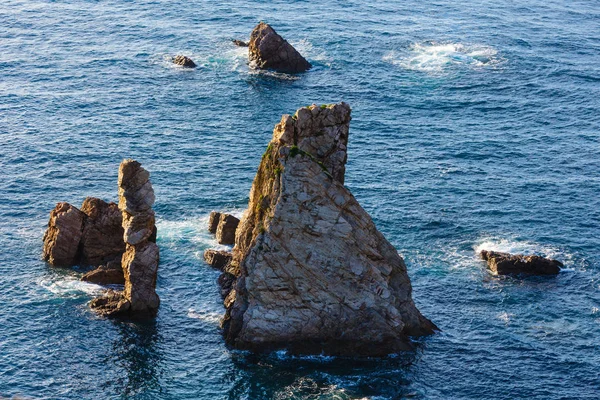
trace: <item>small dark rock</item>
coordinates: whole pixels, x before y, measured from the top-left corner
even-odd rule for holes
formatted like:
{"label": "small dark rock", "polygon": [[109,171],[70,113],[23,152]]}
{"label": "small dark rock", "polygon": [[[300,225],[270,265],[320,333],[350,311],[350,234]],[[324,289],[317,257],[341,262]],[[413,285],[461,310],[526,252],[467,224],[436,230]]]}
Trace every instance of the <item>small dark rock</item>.
{"label": "small dark rock", "polygon": [[209,232],[215,234],[217,230],[221,216],[221,213],[214,211],[213,210],[210,214],[208,224],[208,228]]}
{"label": "small dark rock", "polygon": [[87,273],[80,280],[101,285],[116,284],[124,284],[125,282],[124,273],[120,263],[121,262],[110,262],[105,265],[98,267],[98,268]]}
{"label": "small dark rock", "polygon": [[520,254],[514,255],[506,253],[482,250],[480,254],[481,258],[486,261],[489,268],[493,273],[498,275],[517,274],[544,275],[555,275],[559,273],[563,264],[559,261],[542,257],[535,255],[525,256]]}
{"label": "small dark rock", "polygon": [[220,220],[217,229],[216,234],[216,238],[219,244],[223,244],[230,245],[235,243],[235,233],[240,221],[239,219],[231,215],[227,214],[221,214]]}
{"label": "small dark rock", "polygon": [[233,285],[235,281],[235,276],[232,274],[227,272],[223,272],[219,277],[217,281],[220,288],[220,293],[222,298],[225,299],[231,291]]}
{"label": "small dark rock", "polygon": [[173,63],[182,66],[186,68],[195,68],[196,64],[189,57],[181,55],[177,55],[177,56],[173,58]]}
{"label": "small dark rock", "polygon": [[240,40],[234,39],[232,41],[234,45],[241,47],[248,47],[248,43],[245,42]]}
{"label": "small dark rock", "polygon": [[231,262],[232,256],[231,252],[224,251],[220,251],[212,249],[207,249],[204,253],[204,261],[212,267],[217,269],[222,270]]}

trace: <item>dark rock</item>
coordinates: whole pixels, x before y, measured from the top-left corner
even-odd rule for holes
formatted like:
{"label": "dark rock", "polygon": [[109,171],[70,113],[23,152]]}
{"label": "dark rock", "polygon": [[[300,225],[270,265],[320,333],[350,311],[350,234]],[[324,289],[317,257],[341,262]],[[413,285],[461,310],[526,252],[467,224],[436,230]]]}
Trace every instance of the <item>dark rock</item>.
{"label": "dark rock", "polygon": [[222,298],[224,299],[228,296],[232,289],[233,285],[235,281],[235,275],[232,274],[228,272],[223,272],[219,277],[217,282],[220,288],[220,293]]}
{"label": "dark rock", "polygon": [[221,214],[219,224],[216,233],[216,238],[219,244],[223,244],[230,245],[235,243],[235,233],[240,221],[239,219],[231,215],[227,214]]}
{"label": "dark rock", "polygon": [[248,43],[245,42],[240,40],[234,39],[232,41],[234,45],[241,47],[248,47]]}
{"label": "dark rock", "polygon": [[125,282],[124,274],[120,262],[110,262],[105,265],[98,267],[98,268],[87,273],[80,280],[101,285],[116,284],[124,284]]}
{"label": "dark rock", "polygon": [[215,234],[217,230],[221,216],[221,213],[214,211],[213,210],[210,214],[208,224],[208,231],[211,233]]}
{"label": "dark rock", "polygon": [[204,253],[204,261],[212,267],[217,269],[222,270],[229,264],[232,258],[232,253],[225,251],[220,251],[212,249],[207,249]]}
{"label": "dark rock", "polygon": [[197,66],[196,65],[193,60],[186,56],[181,55],[177,55],[177,56],[173,58],[173,63],[181,66],[187,68],[194,68]]}
{"label": "dark rock", "polygon": [[482,259],[486,261],[489,268],[493,273],[498,275],[517,274],[544,275],[555,275],[559,273],[563,264],[556,260],[545,258],[535,255],[525,256],[520,254],[514,255],[506,253],[482,250],[480,254]]}
{"label": "dark rock", "polygon": [[251,65],[259,69],[269,69],[281,72],[292,73],[303,72],[311,68],[311,64],[293,47],[284,39],[279,35],[275,31],[272,27],[265,23],[261,22],[256,26],[251,34],[249,45],[249,60]]}
{"label": "dark rock", "polygon": [[125,244],[123,240],[122,215],[116,203],[108,203],[98,198],[88,197],[84,201],[80,210],[86,214],[81,242],[81,263],[84,265],[99,265],[111,261],[116,260],[120,261],[122,255],[125,250]]}
{"label": "dark rock", "polygon": [[66,267],[75,265],[78,261],[79,255],[79,245],[82,235],[83,226],[85,218],[85,214],[75,207],[65,202],[61,202],[51,211],[48,226],[44,236],[43,258],[52,265]]}

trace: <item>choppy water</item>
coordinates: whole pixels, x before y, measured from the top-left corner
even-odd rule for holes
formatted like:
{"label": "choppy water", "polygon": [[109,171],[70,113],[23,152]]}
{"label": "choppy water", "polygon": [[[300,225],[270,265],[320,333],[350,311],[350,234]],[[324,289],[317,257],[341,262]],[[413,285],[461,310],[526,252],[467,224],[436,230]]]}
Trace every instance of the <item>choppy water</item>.
{"label": "choppy water", "polygon": [[[330,2],[96,1],[3,0],[0,9],[0,395],[55,399],[108,398],[165,399],[313,399],[478,398],[597,399],[600,393],[600,5],[595,1],[334,1]],[[292,358],[280,353],[260,358],[227,350],[217,328],[222,308],[215,283],[218,274],[202,263],[201,251],[216,244],[204,229],[211,209],[243,211],[258,160],[280,116],[306,104],[342,101],[353,106],[346,184],[407,261],[418,307],[444,331],[420,342],[417,351],[381,360],[350,360],[319,357]],[[156,193],[161,263],[157,290],[162,300],[159,316],[153,324],[120,323],[95,317],[85,305],[100,288],[77,281],[80,272],[48,268],[40,259],[41,239],[50,210],[58,200],[80,204],[86,195],[116,200],[117,167],[124,157],[138,158],[151,172]],[[259,19],[269,22],[316,65],[309,73],[296,76],[248,71],[243,50],[231,46],[229,38],[245,38]],[[537,253],[561,259],[568,268],[557,277],[520,279],[491,277],[474,255],[480,247]],[[179,53],[190,55],[201,67],[191,72],[169,65],[168,56]]]}

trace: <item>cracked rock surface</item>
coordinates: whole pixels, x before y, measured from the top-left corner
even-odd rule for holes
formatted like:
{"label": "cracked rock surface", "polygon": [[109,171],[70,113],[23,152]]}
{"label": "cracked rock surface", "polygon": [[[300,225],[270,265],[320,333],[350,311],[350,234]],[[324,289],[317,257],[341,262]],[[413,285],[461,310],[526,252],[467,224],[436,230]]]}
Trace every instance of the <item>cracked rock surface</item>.
{"label": "cracked rock surface", "polygon": [[269,69],[281,72],[290,73],[304,72],[311,68],[311,64],[291,45],[284,39],[268,24],[261,22],[252,31],[248,45],[249,49],[249,60],[251,65],[259,69]]}
{"label": "cracked rock surface", "polygon": [[260,164],[251,189],[249,204],[237,230],[232,262],[224,270],[236,279],[230,289],[224,287],[226,314],[223,321],[225,339],[231,347],[256,351],[268,351],[285,348],[294,353],[316,353],[379,356],[410,348],[408,337],[432,334],[437,327],[422,315],[412,301],[412,290],[404,262],[396,250],[377,229],[370,217],[343,185],[351,108],[344,103],[320,107],[314,106],[299,109],[293,117],[286,114],[275,128],[272,139]]}

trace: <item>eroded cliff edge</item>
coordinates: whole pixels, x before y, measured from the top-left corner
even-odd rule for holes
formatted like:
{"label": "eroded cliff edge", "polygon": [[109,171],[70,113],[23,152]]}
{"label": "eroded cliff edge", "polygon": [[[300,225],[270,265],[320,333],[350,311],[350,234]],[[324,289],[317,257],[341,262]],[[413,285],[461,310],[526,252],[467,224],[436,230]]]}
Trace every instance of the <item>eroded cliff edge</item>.
{"label": "eroded cliff edge", "polygon": [[396,250],[376,228],[369,215],[343,185],[351,109],[346,103],[319,107],[313,106],[299,109],[294,116],[284,115],[274,130],[273,137],[262,159],[251,189],[248,208],[237,231],[232,261],[225,271],[236,279],[225,300],[226,312],[223,322],[225,339],[233,348],[263,351],[285,348],[295,353],[384,355],[409,348],[408,337],[432,334],[437,327],[422,315],[413,303],[411,285],[404,262]]}

